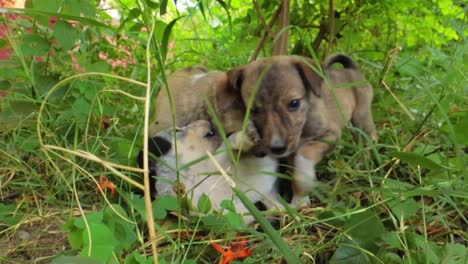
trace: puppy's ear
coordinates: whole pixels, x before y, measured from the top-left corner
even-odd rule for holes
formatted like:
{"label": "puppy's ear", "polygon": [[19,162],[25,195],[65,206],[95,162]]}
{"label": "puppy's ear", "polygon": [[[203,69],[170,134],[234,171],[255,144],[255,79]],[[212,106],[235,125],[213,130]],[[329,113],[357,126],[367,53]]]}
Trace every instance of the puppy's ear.
{"label": "puppy's ear", "polygon": [[238,67],[227,71],[228,85],[229,86],[228,88],[239,93],[241,92],[241,90],[244,78],[243,67]]}
{"label": "puppy's ear", "polygon": [[[232,69],[222,77],[218,79],[216,83],[215,96],[215,108],[218,113],[224,113],[232,111],[237,111],[244,110],[244,103],[243,103],[240,91],[241,82],[242,80],[238,77],[242,78],[239,72],[230,72],[233,71]],[[231,76],[236,79],[231,80],[229,72],[234,75]],[[231,81],[234,81],[234,84],[239,86],[234,87]]]}
{"label": "puppy's ear", "polygon": [[304,62],[300,61],[295,63],[294,65],[303,83],[307,90],[311,91],[313,93],[318,97],[321,97],[321,87],[323,80],[318,73],[315,72],[309,65],[314,65],[313,61],[312,60],[308,60],[308,64]]}
{"label": "puppy's ear", "polygon": [[[148,152],[153,155],[157,157],[163,156],[164,155],[169,152],[172,146],[170,142],[163,138],[158,136],[155,137],[148,140]],[[139,167],[143,169],[143,151],[140,151],[137,159]],[[154,174],[151,169],[154,160],[150,158],[149,157],[150,167],[150,175],[155,175],[155,171]]]}
{"label": "puppy's ear", "polygon": [[[172,146],[170,142],[165,139],[157,136],[148,140],[148,149],[149,153],[157,157],[163,156],[169,152]],[[150,156],[148,161],[149,169],[149,175],[151,190],[155,187],[156,181],[155,177],[157,173],[157,162]],[[143,151],[140,151],[137,159],[139,167],[143,169]],[[155,188],[151,196],[155,197],[157,193]]]}

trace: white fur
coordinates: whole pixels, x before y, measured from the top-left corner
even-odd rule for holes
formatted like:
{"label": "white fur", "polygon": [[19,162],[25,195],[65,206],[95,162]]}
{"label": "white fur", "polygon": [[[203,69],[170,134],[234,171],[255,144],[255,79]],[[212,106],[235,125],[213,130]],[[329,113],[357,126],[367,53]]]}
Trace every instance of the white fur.
{"label": "white fur", "polygon": [[296,187],[291,203],[291,205],[298,208],[302,206],[310,205],[309,197],[307,192],[317,186],[317,180],[316,176],[315,167],[316,161],[309,159],[307,159],[298,153],[295,157],[294,163],[295,169],[293,178],[294,180],[294,184]]}
{"label": "white fur", "polygon": [[[276,182],[277,178],[270,173],[276,171],[278,164],[277,160],[269,156],[261,157],[256,157],[250,154],[243,155],[235,168],[226,150],[215,156],[217,162],[226,170],[231,174],[234,181],[239,189],[245,193],[252,203],[262,201],[268,209],[277,208],[282,208],[276,198],[277,193],[276,186]],[[208,194],[212,204],[212,209],[216,210],[220,209],[220,202],[224,200],[233,200],[237,212],[242,213],[247,213],[248,211],[243,204],[234,194],[230,186],[224,177],[219,173],[211,160],[207,159],[180,171],[179,180],[184,187],[186,194],[191,200],[193,205],[197,205],[200,198],[203,194]],[[169,152],[159,158],[157,166],[157,178],[156,189],[158,195],[176,195],[171,184],[176,182],[177,177],[175,168],[176,154],[173,147]],[[193,134],[191,134],[191,142],[197,140],[200,149],[189,148],[190,142],[178,137],[177,144],[178,149],[179,167],[203,156],[203,141],[200,134],[200,139],[193,138]],[[239,145],[239,134],[235,133],[228,138],[231,142],[231,145]],[[253,222],[254,218],[250,216],[245,216],[244,221],[248,224]],[[173,137],[159,134],[165,138],[173,144]],[[190,132],[191,126],[180,128],[186,132]],[[222,144],[218,149],[218,151],[226,148]]]}
{"label": "white fur", "polygon": [[201,73],[203,74],[196,74],[192,76],[192,83],[194,83],[198,80],[207,75],[206,73]]}

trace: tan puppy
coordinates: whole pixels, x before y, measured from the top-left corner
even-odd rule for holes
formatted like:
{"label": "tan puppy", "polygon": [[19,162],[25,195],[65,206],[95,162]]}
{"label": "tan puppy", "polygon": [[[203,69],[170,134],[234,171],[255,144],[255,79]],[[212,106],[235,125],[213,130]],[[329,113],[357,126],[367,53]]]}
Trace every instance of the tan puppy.
{"label": "tan puppy", "polygon": [[[172,96],[176,118],[176,127],[180,127],[185,126],[196,120],[212,120],[208,106],[208,103],[212,105],[218,118],[223,126],[224,130],[227,134],[240,131],[245,112],[245,107],[238,93],[228,89],[227,80],[227,76],[225,72],[208,72],[204,67],[189,67],[177,71],[168,77],[167,82],[169,88]],[[167,90],[164,86],[160,91],[156,99],[155,120],[151,123],[150,130],[150,136],[154,136],[158,132],[173,127],[172,111]]]}
{"label": "tan puppy", "polygon": [[[308,194],[316,184],[316,178],[314,166],[329,152],[334,148],[334,143],[340,139],[342,128],[350,121],[355,126],[360,128],[373,139],[377,138],[371,111],[371,103],[373,95],[371,86],[365,82],[358,68],[351,58],[344,55],[335,55],[327,60],[323,66],[324,71],[327,78],[323,79],[318,73],[311,68],[314,64],[311,59],[293,56],[283,56],[261,59],[247,65],[233,69],[227,72],[231,89],[239,91],[246,106],[251,96],[255,96],[252,107],[250,118],[254,123],[262,139],[262,144],[266,152],[275,157],[292,157],[294,164],[292,205],[299,206],[310,204]],[[339,70],[331,69],[333,63],[341,63],[344,68]],[[329,83],[333,88],[328,87]]]}

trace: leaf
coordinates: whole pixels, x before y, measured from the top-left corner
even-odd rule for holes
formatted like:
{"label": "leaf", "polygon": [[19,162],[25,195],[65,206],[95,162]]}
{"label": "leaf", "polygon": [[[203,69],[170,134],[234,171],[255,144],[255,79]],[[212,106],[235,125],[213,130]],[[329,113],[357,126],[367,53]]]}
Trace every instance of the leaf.
{"label": "leaf", "polygon": [[150,0],[147,0],[145,1],[148,6],[149,7],[154,10],[155,9],[159,7],[159,3],[154,2]]}
{"label": "leaf", "polygon": [[34,152],[39,148],[39,144],[37,136],[37,135],[32,134],[34,135],[31,135],[27,138],[23,139],[20,144],[19,143],[21,149],[25,151],[30,153]]}
{"label": "leaf", "polygon": [[[9,10],[11,13],[29,15],[27,16],[37,16],[44,17],[48,21],[50,17],[56,17],[60,19],[75,21],[80,22],[86,24],[104,28],[109,29],[113,31],[117,31],[117,29],[113,26],[100,22],[96,20],[78,15],[71,15],[60,13],[54,12],[50,12],[50,8],[46,11],[28,8],[23,9],[11,9]],[[56,2],[56,0],[50,0]]]}
{"label": "leaf", "polygon": [[53,36],[54,36],[60,46],[66,51],[67,51],[73,48],[79,39],[79,33],[72,25],[65,21],[61,20],[57,22],[56,22],[54,26]]}
{"label": "leaf", "polygon": [[231,16],[230,14],[228,5],[222,0],[216,0],[216,2],[218,2],[222,7],[225,11],[228,17],[229,27],[231,30],[232,26]]}
{"label": "leaf", "polygon": [[16,212],[16,206],[12,205],[6,205],[2,203],[0,203],[0,223],[4,223],[8,226],[11,226],[17,224],[21,220],[22,214],[23,213],[20,213]]}
{"label": "leaf", "polygon": [[166,15],[167,3],[168,1],[166,0],[161,0],[160,3],[160,14],[162,17],[165,13]]}
{"label": "leaf", "polygon": [[140,215],[142,217],[143,221],[147,221],[145,210],[145,203],[143,197],[142,197],[139,195],[131,195],[131,196],[125,193],[122,193],[121,195],[125,200],[129,206],[136,210]]}
{"label": "leaf", "polygon": [[94,259],[107,262],[114,253],[114,249],[117,244],[117,242],[114,235],[106,225],[101,223],[89,223],[89,234],[87,229],[83,231],[83,238],[84,246],[81,252],[81,256],[88,256],[88,255]]}
{"label": "leaf", "polygon": [[415,214],[420,208],[419,204],[417,204],[415,200],[410,198],[402,201],[397,196],[396,198],[388,202],[388,205],[396,216],[399,221],[401,220],[404,221],[411,217],[415,215]]}
{"label": "leaf", "polygon": [[382,240],[390,246],[397,249],[403,249],[397,232],[393,231],[391,232],[385,232],[382,236]]}
{"label": "leaf", "polygon": [[231,212],[235,212],[235,209],[234,204],[232,200],[222,200],[220,204],[220,207],[227,210]]}
{"label": "leaf", "polygon": [[91,105],[86,99],[82,98],[77,98],[79,99],[76,99],[72,106],[72,108],[74,115],[75,116],[80,117],[78,116],[86,115],[89,113],[91,106]]}
{"label": "leaf", "polygon": [[[129,219],[124,209],[120,205],[116,204],[112,204],[112,209],[110,206],[105,209],[104,214],[103,221],[114,235],[118,244],[115,247],[115,252],[120,253],[124,249],[129,249],[136,240],[137,239],[134,228],[133,224],[125,220],[125,219]],[[118,212],[121,216],[117,215],[114,210]],[[125,218],[124,220],[122,216]]]}
{"label": "leaf", "polygon": [[140,254],[139,250],[136,250],[130,254],[126,256],[124,264],[149,264],[153,263],[153,259],[152,258],[148,258]]}
{"label": "leaf", "polygon": [[242,226],[244,222],[242,218],[238,213],[232,212],[228,212],[225,216],[228,223],[231,229],[237,229]]}
{"label": "leaf", "polygon": [[[103,213],[101,212],[95,212],[87,214],[86,213],[85,217],[88,223],[88,224],[95,223],[102,223],[103,215]],[[84,221],[82,217],[81,217],[74,219],[74,224],[77,228],[84,229],[86,228],[85,222]]]}
{"label": "leaf", "polygon": [[[341,246],[336,250],[329,263],[364,263],[368,262],[368,258],[364,251],[369,251],[375,253],[378,249],[377,243],[380,241],[380,237],[384,230],[383,224],[376,214],[376,213],[371,210],[366,210],[364,212],[352,215],[345,225],[344,228],[348,236]],[[365,250],[360,250],[361,248]]]}
{"label": "leaf", "polygon": [[468,254],[467,256],[468,249],[467,247],[461,244],[446,244],[444,250],[444,260],[446,260],[445,264],[446,263],[455,264],[463,264],[467,263],[468,259]]}
{"label": "leaf", "polygon": [[177,200],[175,197],[169,196],[162,196],[153,202],[152,208],[154,217],[156,219],[164,219],[167,215],[167,211],[175,210],[177,207]]}
{"label": "leaf", "polygon": [[357,239],[361,241],[360,245],[369,250],[379,239],[381,235],[384,231],[384,227],[381,221],[378,216],[374,211],[370,210],[363,211],[365,212],[352,215],[350,219],[346,223],[344,227],[348,235],[352,237],[353,239]]}
{"label": "leaf", "polygon": [[415,244],[420,250],[421,254],[417,255],[422,258],[421,260],[425,262],[426,263],[441,263],[440,257],[441,249],[437,247],[436,246],[433,242],[427,240],[422,236],[418,234],[414,233],[409,233],[408,236]]}
{"label": "leaf", "polygon": [[175,24],[180,18],[184,17],[184,15],[173,20],[165,27],[164,32],[162,37],[161,46],[161,52],[163,60],[167,59],[166,58],[169,40],[170,35]]}
{"label": "leaf", "polygon": [[68,241],[73,249],[79,249],[82,247],[83,243],[83,229],[79,229],[75,228],[69,231]]}
{"label": "leaf", "polygon": [[33,34],[25,34],[23,38],[23,45],[21,46],[21,50],[24,55],[31,56],[41,56],[46,55],[49,50],[50,46],[50,44],[48,40],[40,36]]}
{"label": "leaf", "polygon": [[418,165],[424,168],[431,170],[446,169],[450,169],[448,168],[443,166],[423,156],[410,152],[389,152],[388,155],[395,158],[399,159],[404,162],[415,165]]}
{"label": "leaf", "polygon": [[197,211],[202,213],[206,214],[210,212],[212,208],[212,205],[210,199],[206,194],[202,194],[199,200],[198,201],[197,207]]}

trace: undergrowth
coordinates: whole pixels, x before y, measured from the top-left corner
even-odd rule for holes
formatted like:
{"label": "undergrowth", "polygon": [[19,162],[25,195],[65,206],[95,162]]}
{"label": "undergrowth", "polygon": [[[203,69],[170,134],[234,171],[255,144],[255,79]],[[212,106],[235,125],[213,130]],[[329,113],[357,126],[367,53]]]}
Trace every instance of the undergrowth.
{"label": "undergrowth", "polygon": [[[11,58],[0,62],[0,259],[3,263],[66,263],[82,261],[89,263],[151,263],[155,255],[160,263],[216,263],[220,258],[211,243],[223,244],[245,237],[252,252],[242,263],[281,263],[285,260],[314,263],[467,263],[467,142],[468,112],[466,107],[468,87],[467,67],[466,12],[457,4],[458,13],[445,10],[440,4],[432,11],[421,8],[419,13],[410,13],[407,18],[394,17],[388,6],[391,1],[353,11],[369,19],[348,26],[335,46],[335,50],[349,53],[361,66],[375,92],[373,108],[379,139],[377,143],[369,145],[370,159],[362,144],[354,144],[347,130],[336,150],[317,166],[321,186],[311,194],[313,206],[297,210],[287,207],[286,212],[268,212],[268,218],[277,219],[271,224],[262,222],[263,216],[253,212],[262,225],[246,226],[228,201],[222,204],[225,214],[207,213],[200,217],[177,215],[180,203],[176,198],[163,197],[146,204],[142,194],[142,170],[136,168],[136,156],[143,146],[145,105],[145,92],[157,93],[169,72],[188,65],[201,64],[215,70],[224,70],[246,63],[257,42],[261,23],[252,21],[253,8],[243,7],[238,3],[199,1],[197,5],[179,11],[168,1],[114,2],[121,15],[117,26],[108,14],[91,3],[48,1],[28,1],[29,10],[9,10],[0,19],[5,28],[4,48],[11,48]],[[410,32],[399,29],[398,23],[413,22],[424,15],[436,17],[439,11],[445,14],[437,29],[446,33],[430,37],[423,32],[431,30],[423,27],[404,42],[394,36]],[[147,213],[150,207],[154,218],[156,250],[150,246]],[[305,27],[292,30],[291,43],[312,33]],[[271,4],[261,5],[267,15],[273,11]],[[378,30],[377,26],[388,20],[388,28]],[[204,214],[207,209],[200,204],[197,209]],[[372,33],[375,40],[363,40]],[[116,189],[111,193],[110,182]]]}

